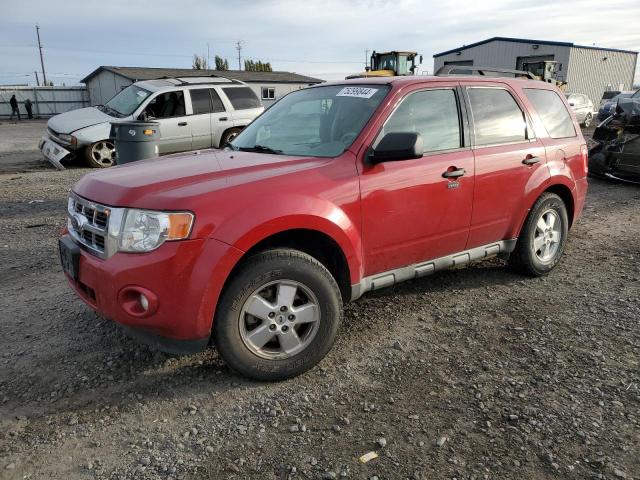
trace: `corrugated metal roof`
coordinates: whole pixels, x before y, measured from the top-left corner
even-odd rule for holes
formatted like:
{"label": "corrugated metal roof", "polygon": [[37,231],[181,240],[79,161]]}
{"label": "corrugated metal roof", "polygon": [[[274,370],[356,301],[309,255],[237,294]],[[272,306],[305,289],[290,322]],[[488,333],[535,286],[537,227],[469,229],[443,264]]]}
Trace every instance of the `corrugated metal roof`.
{"label": "corrugated metal roof", "polygon": [[562,46],[589,49],[636,54],[639,52],[634,51],[600,47],[576,45],[571,42],[564,42],[540,40],[525,39],[506,37],[493,37],[488,39],[457,48],[434,54],[434,58],[464,50],[492,42],[497,41],[521,43],[547,45]]}
{"label": "corrugated metal roof", "polygon": [[100,66],[80,81],[85,84],[86,82],[101,71],[106,70],[122,76],[133,81],[181,77],[196,76],[200,77],[207,76],[219,76],[237,80],[249,83],[291,83],[314,84],[323,82],[323,80],[294,73],[281,71],[267,72],[259,72],[228,70],[229,71],[207,70],[199,70],[179,68],[164,68],[130,67]]}

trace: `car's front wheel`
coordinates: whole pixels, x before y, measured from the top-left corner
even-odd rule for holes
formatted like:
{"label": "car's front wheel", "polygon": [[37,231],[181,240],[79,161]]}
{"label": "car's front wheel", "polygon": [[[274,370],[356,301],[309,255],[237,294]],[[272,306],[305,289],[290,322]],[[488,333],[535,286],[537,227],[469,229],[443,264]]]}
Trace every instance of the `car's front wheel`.
{"label": "car's front wheel", "polygon": [[330,349],[334,341],[342,316],[342,302],[338,286],[329,271],[318,261],[305,253],[291,249],[272,249],[253,255],[244,261],[225,288],[214,321],[213,338],[218,351],[230,367],[243,375],[262,381],[272,381],[286,379],[303,373],[318,363]]}
{"label": "car's front wheel", "polygon": [[583,127],[585,128],[589,128],[591,124],[592,120],[592,114],[590,113],[586,115],[583,121]]}
{"label": "car's front wheel", "polygon": [[90,167],[97,168],[107,168],[113,166],[116,161],[116,152],[114,143],[109,140],[101,140],[86,147],[85,154],[85,160]]}
{"label": "car's front wheel", "polygon": [[510,266],[523,273],[534,276],[540,276],[548,274],[557,264],[560,260],[564,251],[568,233],[568,216],[566,207],[562,199],[554,193],[546,192],[540,196],[529,213],[517,242],[516,247],[509,259]]}

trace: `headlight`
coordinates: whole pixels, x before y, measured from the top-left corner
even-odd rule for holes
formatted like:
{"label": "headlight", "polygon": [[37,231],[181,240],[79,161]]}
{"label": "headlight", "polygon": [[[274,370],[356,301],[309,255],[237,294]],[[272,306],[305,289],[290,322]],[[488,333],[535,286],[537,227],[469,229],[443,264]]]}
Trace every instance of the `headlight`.
{"label": "headlight", "polygon": [[77,138],[72,135],[66,134],[59,134],[58,137],[61,140],[71,145],[76,145],[77,143]]}
{"label": "headlight", "polygon": [[186,212],[175,213],[133,209],[128,209],[119,235],[118,250],[128,252],[148,252],[157,248],[166,241],[185,239],[189,237],[194,218],[193,214]]}

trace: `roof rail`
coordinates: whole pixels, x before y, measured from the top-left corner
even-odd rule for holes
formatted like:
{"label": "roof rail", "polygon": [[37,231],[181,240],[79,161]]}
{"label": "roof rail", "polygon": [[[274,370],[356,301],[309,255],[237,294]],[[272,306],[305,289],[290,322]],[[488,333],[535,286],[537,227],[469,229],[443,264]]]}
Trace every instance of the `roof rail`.
{"label": "roof rail", "polygon": [[[465,75],[494,76],[503,76],[524,77],[533,80],[537,80],[537,77],[530,72],[520,70],[489,67],[458,65],[443,65],[435,74],[436,76]],[[495,73],[503,75],[491,75]]]}
{"label": "roof rail", "polygon": [[221,84],[240,84],[244,83],[236,79],[213,75],[205,76],[201,76],[172,77],[164,76],[158,79],[171,80],[175,81],[177,86],[188,86],[212,84],[220,85]]}

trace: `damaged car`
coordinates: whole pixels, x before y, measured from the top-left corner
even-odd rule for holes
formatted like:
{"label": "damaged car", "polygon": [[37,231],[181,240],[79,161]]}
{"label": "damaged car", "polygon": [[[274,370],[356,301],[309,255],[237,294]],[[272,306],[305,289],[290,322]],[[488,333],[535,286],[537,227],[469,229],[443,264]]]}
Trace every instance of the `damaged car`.
{"label": "damaged car", "polygon": [[615,108],[615,112],[596,128],[593,135],[593,140],[597,143],[589,150],[589,171],[591,175],[610,178],[627,182],[640,183],[640,91],[634,94],[631,98],[619,100]]}
{"label": "damaged car", "polygon": [[46,159],[58,169],[64,169],[61,161],[83,156],[88,166],[95,168],[106,168],[116,164],[116,152],[114,143],[110,136],[111,123],[136,120],[150,120],[158,122],[161,133],[157,151],[161,155],[179,152],[221,147],[228,143],[245,127],[265,110],[252,88],[242,82],[222,77],[186,77],[139,81],[123,89],[104,105],[79,109],[53,116],[47,123],[47,130],[39,144],[39,148]]}

